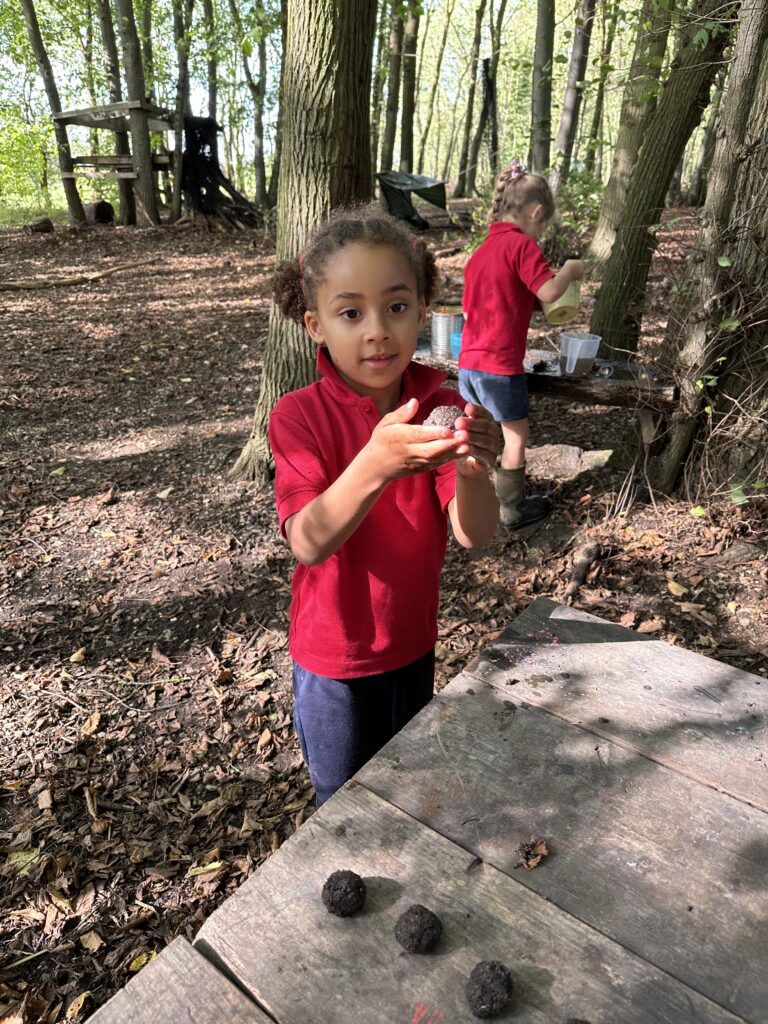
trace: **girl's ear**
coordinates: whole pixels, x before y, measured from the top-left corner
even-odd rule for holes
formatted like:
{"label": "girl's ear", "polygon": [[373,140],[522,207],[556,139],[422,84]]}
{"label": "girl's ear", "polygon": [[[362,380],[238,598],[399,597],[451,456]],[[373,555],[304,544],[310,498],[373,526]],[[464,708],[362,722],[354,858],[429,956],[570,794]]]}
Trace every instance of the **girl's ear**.
{"label": "girl's ear", "polygon": [[427,305],[424,299],[420,298],[418,305],[419,318],[418,325],[420,330],[424,329],[426,325],[427,313]]}
{"label": "girl's ear", "polygon": [[319,345],[324,344],[325,340],[319,320],[315,311],[307,310],[304,315],[304,322],[310,336],[315,343]]}
{"label": "girl's ear", "polygon": [[541,224],[545,222],[545,210],[543,204],[538,202],[533,202],[529,207],[527,212],[530,221],[535,224]]}

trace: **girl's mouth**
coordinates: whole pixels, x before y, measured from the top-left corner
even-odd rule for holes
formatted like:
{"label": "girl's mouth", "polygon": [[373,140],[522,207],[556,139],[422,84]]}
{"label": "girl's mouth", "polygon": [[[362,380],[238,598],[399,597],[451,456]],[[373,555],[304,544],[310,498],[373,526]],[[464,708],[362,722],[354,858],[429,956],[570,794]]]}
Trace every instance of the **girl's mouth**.
{"label": "girl's mouth", "polygon": [[395,355],[391,353],[380,353],[382,354],[373,355],[363,358],[362,363],[365,365],[375,369],[386,367],[395,359]]}

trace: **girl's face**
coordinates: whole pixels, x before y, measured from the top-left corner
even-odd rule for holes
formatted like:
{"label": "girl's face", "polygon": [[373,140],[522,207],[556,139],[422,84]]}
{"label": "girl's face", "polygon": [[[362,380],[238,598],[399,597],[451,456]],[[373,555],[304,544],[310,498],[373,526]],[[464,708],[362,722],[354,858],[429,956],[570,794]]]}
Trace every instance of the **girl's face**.
{"label": "girl's face", "polygon": [[372,397],[382,416],[397,407],[401,392],[401,378],[416,349],[418,332],[426,323],[426,304],[418,294],[416,280],[407,258],[392,246],[364,243],[355,243],[341,248],[328,259],[323,269],[324,275],[317,288],[317,309],[305,312],[305,324],[315,343],[327,346],[329,355],[340,375],[357,394]]}

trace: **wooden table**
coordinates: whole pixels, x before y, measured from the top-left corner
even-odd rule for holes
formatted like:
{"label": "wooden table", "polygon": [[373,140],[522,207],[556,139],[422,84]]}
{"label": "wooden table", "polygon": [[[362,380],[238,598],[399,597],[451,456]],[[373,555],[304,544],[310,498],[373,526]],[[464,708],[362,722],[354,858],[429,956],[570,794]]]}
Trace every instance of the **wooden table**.
{"label": "wooden table", "polygon": [[[547,1024],[717,1024],[768,1021],[768,755],[765,742],[765,680],[542,598],[523,614],[210,917],[191,948],[178,939],[91,1019],[96,1024],[192,1021],[197,1024],[275,1020],[281,1024],[449,1024],[474,1020],[465,1000],[465,980],[477,962],[488,959],[506,962],[516,981],[514,1003],[498,1020]],[[392,931],[399,915],[412,903],[422,903],[440,915],[444,936],[433,955],[410,955],[397,945]],[[363,875],[369,892],[363,912],[347,920],[330,916],[319,899],[324,879],[340,867]],[[545,836],[551,852],[533,871],[520,866],[519,844],[535,833]]]}

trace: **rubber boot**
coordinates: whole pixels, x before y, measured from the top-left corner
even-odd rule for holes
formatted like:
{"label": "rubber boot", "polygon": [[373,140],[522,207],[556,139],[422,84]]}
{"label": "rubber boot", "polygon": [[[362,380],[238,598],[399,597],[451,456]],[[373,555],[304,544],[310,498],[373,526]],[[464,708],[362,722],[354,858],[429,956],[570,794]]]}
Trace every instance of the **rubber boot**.
{"label": "rubber boot", "polygon": [[495,489],[500,505],[500,520],[502,525],[514,530],[538,521],[546,517],[550,510],[550,503],[545,497],[536,495],[525,497],[525,465],[513,470],[498,468],[495,472]]}

